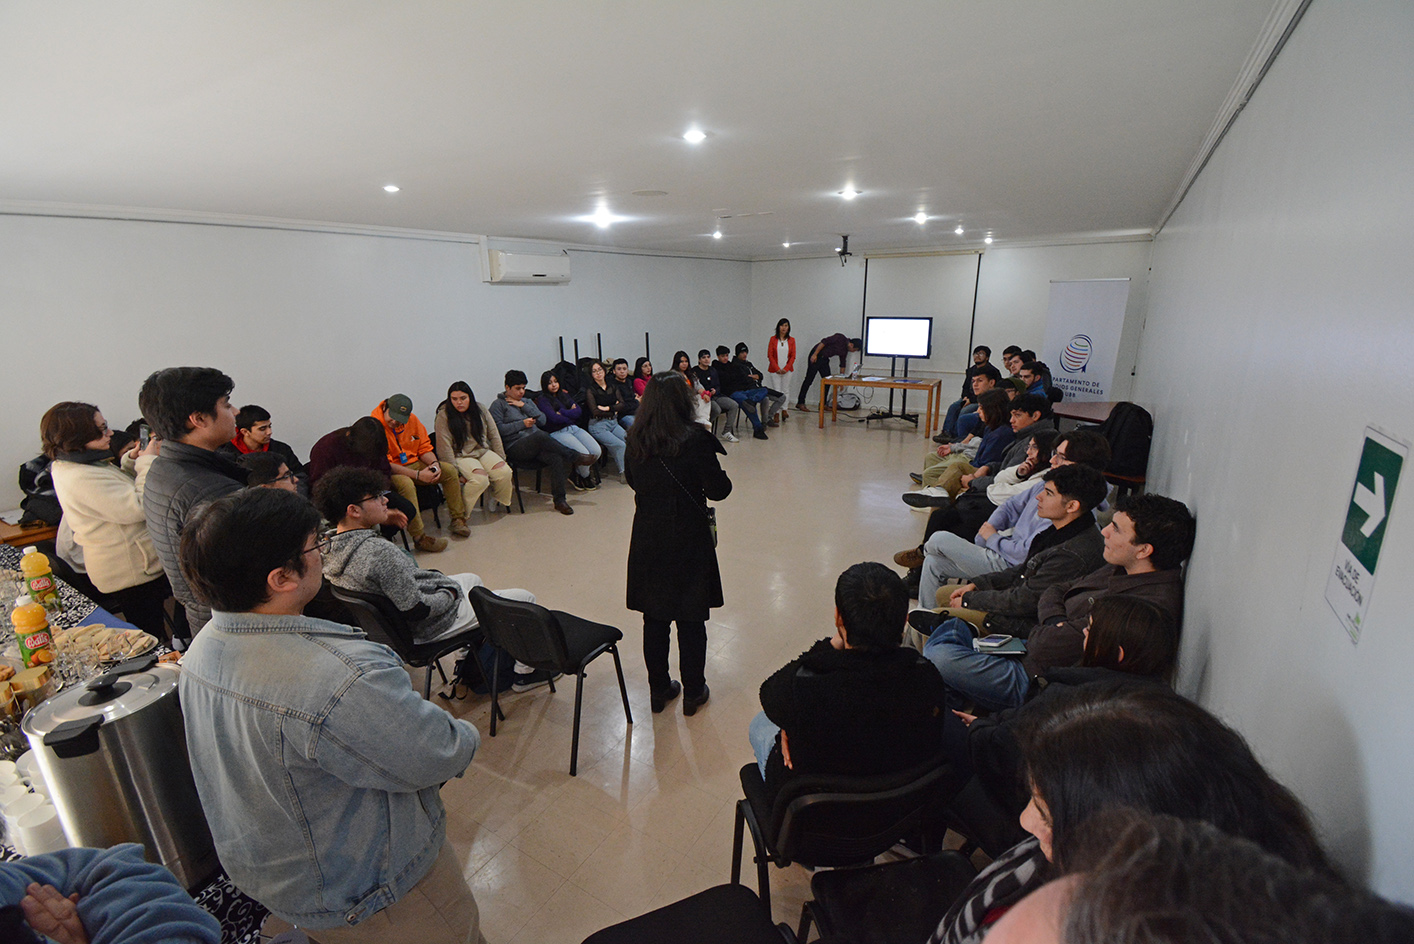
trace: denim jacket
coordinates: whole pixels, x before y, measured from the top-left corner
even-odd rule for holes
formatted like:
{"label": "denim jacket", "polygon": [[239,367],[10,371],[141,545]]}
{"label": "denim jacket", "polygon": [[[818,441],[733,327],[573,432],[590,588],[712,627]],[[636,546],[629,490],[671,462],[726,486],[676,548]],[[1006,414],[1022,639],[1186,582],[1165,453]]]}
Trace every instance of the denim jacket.
{"label": "denim jacket", "polygon": [[417,696],[397,654],[351,627],[306,617],[216,612],[183,658],[179,692],[193,774],[221,861],[235,885],[285,920],[310,930],[353,925],[396,902],[429,871],[445,839],[445,817],[439,785],[464,772],[480,742],[476,728]]}

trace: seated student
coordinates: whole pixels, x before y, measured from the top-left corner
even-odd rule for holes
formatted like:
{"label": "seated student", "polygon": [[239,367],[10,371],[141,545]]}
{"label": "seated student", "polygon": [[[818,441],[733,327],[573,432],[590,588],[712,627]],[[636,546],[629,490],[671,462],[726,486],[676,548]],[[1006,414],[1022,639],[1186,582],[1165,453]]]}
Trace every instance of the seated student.
{"label": "seated student", "polygon": [[959,443],[930,447],[925,457],[921,480],[923,489],[905,494],[904,502],[915,508],[923,508],[946,503],[959,488],[962,477],[976,472],[980,469],[989,470],[998,465],[1017,434],[1010,423],[1009,405],[1005,393],[990,391],[980,399],[979,414],[983,420],[985,430],[981,436]]}
{"label": "seated student", "polygon": [[1119,500],[1112,523],[1103,530],[1105,566],[1077,580],[1052,586],[1043,593],[1038,606],[1037,624],[1026,635],[1027,653],[1023,659],[974,651],[972,627],[960,619],[947,619],[933,630],[922,652],[940,671],[955,701],[969,700],[986,710],[998,710],[1022,704],[1035,677],[1055,668],[1077,665],[1083,656],[1083,632],[1095,601],[1110,594],[1144,598],[1172,615],[1176,624],[1181,624],[1183,586],[1180,566],[1193,550],[1194,518],[1183,503],[1159,495],[1143,494]]}
{"label": "seated student", "polygon": [[220,944],[222,928],[216,917],[197,904],[165,866],[145,861],[143,847],[132,842],[104,849],[76,848],[0,861],[0,907],[18,909],[17,926],[0,917],[0,940],[15,944],[28,940],[39,944],[40,938],[23,936],[25,931],[40,933],[45,941],[80,944],[90,941],[129,944]]}
{"label": "seated student", "polygon": [[984,345],[980,345],[972,351],[972,363],[965,370],[960,397],[948,406],[944,420],[942,432],[950,436],[957,435],[956,424],[963,410],[970,405],[975,409],[975,400],[972,380],[989,366],[994,373],[997,369],[990,364],[990,348]]}
{"label": "seated student", "polygon": [[740,440],[730,431],[740,407],[736,401],[724,394],[721,388],[720,375],[713,362],[711,352],[705,348],[699,351],[697,364],[691,371],[693,377],[706,393],[709,404],[709,428],[713,428],[719,415],[725,414],[721,439],[734,443]]}
{"label": "seated student", "polygon": [[214,616],[183,658],[178,689],[192,774],[221,864],[235,886],[272,912],[262,933],[282,933],[295,924],[318,940],[345,942],[423,941],[444,944],[479,940],[477,906],[446,833],[440,785],[464,772],[480,743],[477,729],[416,695],[402,661],[388,647],[369,641],[359,629],[302,615],[321,587],[319,514],[308,501],[279,489],[249,489],[198,508],[182,536],[181,567]]}
{"label": "seated student", "polygon": [[738,342],[735,348],[735,355],[731,362],[743,372],[750,383],[752,389],[763,389],[766,393],[763,417],[767,426],[774,427],[779,426],[780,414],[788,401],[787,393],[764,386],[764,378],[760,371],[748,360],[749,346],[744,342]]}
{"label": "seated student", "polygon": [[1414,939],[1414,909],[1344,884],[1326,871],[1298,867],[1247,839],[1231,835],[1200,819],[1153,815],[1121,808],[1096,815],[1089,821],[1077,849],[1066,854],[1067,874],[1023,898],[993,926],[987,944],[1082,944],[1142,940],[1147,944],[1194,944],[1199,941],[1281,942],[1285,944],[1405,944]]}
{"label": "seated student", "polygon": [[297,476],[290,469],[281,455],[273,452],[252,452],[240,455],[238,459],[239,463],[249,471],[247,481],[248,487],[259,487],[278,488],[298,493]]}
{"label": "seated student", "polygon": [[1027,719],[1017,732],[1031,794],[1020,823],[1033,836],[996,858],[949,908],[929,943],[978,944],[1009,908],[1070,866],[1068,855],[1079,845],[1096,814],[1121,808],[1201,820],[1232,835],[1249,839],[1298,868],[1315,870],[1339,882],[1315,835],[1308,814],[1293,794],[1267,774],[1241,736],[1200,707],[1159,687],[1115,691],[1104,685],[1088,685],[1062,695]]}
{"label": "seated student", "polygon": [[56,495],[63,509],[60,532],[69,536],[72,548],[59,541],[59,556],[87,577],[101,597],[100,604],[122,613],[129,622],[160,639],[167,638],[163,603],[173,593],[148,531],[143,505],[144,485],[162,445],[155,436],[142,450],[136,442],[115,465],[111,446],[112,432],[97,406],[68,400],[51,407],[40,420],[43,453],[51,459],[50,471]]}
{"label": "seated student", "polygon": [[557,442],[577,453],[575,473],[569,483],[579,490],[591,490],[597,487],[592,478],[592,469],[603,453],[603,448],[589,432],[578,424],[584,413],[583,407],[568,390],[564,388],[556,370],[543,372],[541,379],[542,391],[535,397],[535,405],[543,416],[537,423]]}
{"label": "seated student", "polygon": [[696,377],[688,354],[681,350],[674,353],[673,370],[682,374],[688,385],[694,390],[693,405],[693,421],[706,429],[711,429],[713,416],[711,404],[711,395]]}
{"label": "seated student", "polygon": [[932,438],[939,443],[947,443],[975,433],[980,421],[976,411],[980,396],[988,390],[997,388],[1001,381],[1000,372],[992,365],[986,364],[970,376],[968,382],[970,396],[957,402],[961,404],[958,416],[950,427],[946,427]]}
{"label": "seated student", "polygon": [[[620,426],[626,430],[631,428],[638,407],[641,394],[636,388],[636,383],[629,375],[629,365],[625,358],[616,358],[612,363],[609,381],[617,389],[622,401],[617,420]],[[640,359],[646,364],[647,359]]]}
{"label": "seated student", "polygon": [[395,394],[376,406],[370,415],[383,425],[393,489],[415,508],[406,528],[416,550],[431,552],[445,551],[448,539],[426,535],[415,485],[440,483],[449,514],[453,520],[466,517],[458,475],[455,467],[444,467],[438,463],[425,426],[412,411],[412,400],[403,394]]}
{"label": "seated student", "polygon": [[926,561],[920,583],[920,603],[928,607],[936,605],[988,612],[988,631],[1023,636],[1037,621],[1037,609],[1042,593],[1052,586],[1068,583],[1090,573],[1103,564],[1103,541],[1092,511],[1105,497],[1109,488],[1101,473],[1085,465],[1067,465],[1044,473],[1042,487],[1034,494],[1038,518],[1050,524],[1034,534],[1022,563],[1000,571],[975,574],[948,574],[971,581],[946,593],[938,588],[939,569],[932,565],[947,558],[931,557]]}
{"label": "seated student", "polygon": [[526,396],[527,377],[521,370],[506,371],[504,381],[505,389],[490,406],[489,412],[501,435],[508,462],[539,461],[545,465],[550,481],[555,510],[566,515],[574,514],[566,499],[566,476],[571,464],[580,458],[580,453],[554,439],[540,427],[544,421],[544,415]]}
{"label": "seated student", "polygon": [[[478,623],[467,594],[472,587],[485,585],[478,575],[471,573],[448,575],[418,568],[412,557],[373,531],[386,518],[387,481],[370,470],[337,469],[322,478],[315,494],[315,504],[324,518],[337,526],[323,560],[323,574],[335,587],[384,595],[414,627],[414,639],[420,646],[476,628]],[[516,691],[525,691],[548,682],[550,675],[517,662],[515,682]],[[501,597],[535,603],[535,596],[528,591],[514,588],[494,591]]]}
{"label": "seated student", "polygon": [[774,797],[790,777],[810,774],[869,775],[908,770],[938,754],[943,722],[945,692],[936,673],[914,650],[900,646],[907,608],[907,594],[899,577],[880,563],[859,563],[848,568],[837,580],[835,591],[835,635],[815,643],[811,648],[768,678],[759,689],[763,711],[751,721],[749,736],[770,796]]}
{"label": "seated student", "polygon": [[653,375],[653,368],[649,358],[641,357],[636,360],[634,367],[632,384],[635,395],[641,398],[646,387]]}
{"label": "seated student", "polygon": [[256,404],[241,407],[236,416],[237,433],[229,442],[219,447],[218,451],[233,458],[252,452],[272,452],[280,455],[292,472],[298,475],[304,471],[304,465],[288,444],[272,438],[271,413]]}
{"label": "seated student", "polygon": [[1012,435],[1001,438],[1001,455],[982,453],[981,448],[972,463],[953,455],[954,447],[948,443],[938,447],[936,453],[940,461],[934,463],[934,482],[930,484],[928,466],[931,455],[925,459],[924,488],[903,494],[904,502],[914,508],[945,506],[961,493],[971,488],[982,494],[1001,470],[1024,462],[1030,440],[1040,428],[1037,424],[1047,411],[1047,404],[1038,398],[1025,395],[1010,400],[1008,413],[1002,413]]}
{"label": "seated student", "polygon": [[602,363],[596,360],[589,364],[589,378],[585,388],[585,407],[588,420],[588,432],[598,444],[608,451],[621,476],[624,471],[624,455],[626,448],[626,429],[619,424],[624,403],[619,387],[610,382]]}
{"label": "seated student", "polygon": [[758,405],[767,399],[768,393],[758,385],[760,381],[749,376],[746,369],[730,358],[730,349],[721,345],[717,349],[717,361],[713,365],[720,383],[720,393],[731,399],[748,418],[752,425],[754,438],[763,440],[768,438],[764,428],[764,424],[758,412]]}
{"label": "seated student", "polygon": [[[446,399],[438,406],[434,422],[436,455],[443,464],[456,468],[462,485],[463,505],[469,513],[489,487],[500,506],[509,508],[513,490],[512,472],[504,456],[504,448],[500,434],[487,409],[476,401],[473,391],[463,380],[449,385]],[[450,532],[459,538],[470,534],[465,519],[452,518]]]}
{"label": "seated student", "polygon": [[[319,439],[311,450],[306,485],[311,494],[319,479],[332,469],[342,466],[370,469],[387,477],[391,477],[391,467],[387,456],[386,439],[382,423],[371,416],[362,416],[350,426],[334,430]],[[379,528],[385,537],[392,538],[402,530],[418,512],[417,507],[395,491],[389,494],[389,522]]]}

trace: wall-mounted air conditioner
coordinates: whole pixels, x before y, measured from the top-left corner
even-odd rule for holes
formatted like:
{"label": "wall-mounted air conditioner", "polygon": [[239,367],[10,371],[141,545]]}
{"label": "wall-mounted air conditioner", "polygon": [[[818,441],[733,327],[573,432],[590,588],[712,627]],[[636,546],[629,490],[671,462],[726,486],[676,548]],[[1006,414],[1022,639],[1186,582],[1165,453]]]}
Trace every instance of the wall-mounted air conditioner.
{"label": "wall-mounted air conditioner", "polygon": [[566,252],[556,255],[544,255],[508,252],[497,250],[490,250],[489,256],[490,282],[530,284],[535,283],[567,283],[570,279],[570,259]]}

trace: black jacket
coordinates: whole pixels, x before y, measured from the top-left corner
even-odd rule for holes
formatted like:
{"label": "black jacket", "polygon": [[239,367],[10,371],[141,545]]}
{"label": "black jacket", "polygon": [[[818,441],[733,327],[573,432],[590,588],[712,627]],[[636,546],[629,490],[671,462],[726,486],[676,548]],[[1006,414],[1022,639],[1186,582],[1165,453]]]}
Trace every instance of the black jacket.
{"label": "black jacket", "polygon": [[717,454],[727,454],[716,438],[699,426],[690,427],[677,455],[667,458],[627,459],[626,480],[635,492],[635,512],[628,558],[626,607],[656,619],[706,621],[711,608],[724,604],[719,567],[707,517],[707,500],[718,501],[728,497],[733,485],[719,464]]}
{"label": "black jacket", "polygon": [[801,775],[872,775],[909,770],[939,753],[944,714],[945,687],[934,665],[908,646],[887,650],[854,649],[836,650],[826,638],[769,677],[761,686],[760,699],[765,715],[788,735],[793,768],[785,767],[778,742],[767,761],[766,786],[772,799],[789,777]]}
{"label": "black jacket", "polygon": [[753,389],[758,383],[750,376],[746,367],[734,359],[724,364],[718,363],[714,365],[719,377],[721,386],[719,392],[725,396],[729,396],[733,393]]}
{"label": "black jacket", "polygon": [[720,374],[715,363],[705,369],[695,365],[691,369],[692,376],[714,397],[724,395],[721,386]]}
{"label": "black jacket", "polygon": [[[304,473],[305,465],[299,459],[291,447],[286,443],[272,439],[269,444],[268,451],[280,455],[291,473],[300,474]],[[242,452],[232,443],[225,443],[217,449],[218,453],[238,462]]]}
{"label": "black jacket", "polygon": [[210,608],[196,600],[180,569],[179,552],[181,532],[192,511],[200,505],[245,487],[247,472],[243,467],[218,453],[176,441],[164,441],[148,473],[143,492],[143,505],[148,531],[176,599],[184,605],[193,635],[210,619]]}
{"label": "black jacket", "polygon": [[1038,621],[1038,608],[1041,596],[1048,587],[1077,580],[1103,565],[1103,538],[1095,523],[1093,513],[1088,512],[1059,531],[1049,527],[1038,533],[1023,563],[995,573],[981,574],[971,580],[978,588],[963,595],[962,606],[989,613],[986,627],[989,632],[1005,633],[1025,638]]}

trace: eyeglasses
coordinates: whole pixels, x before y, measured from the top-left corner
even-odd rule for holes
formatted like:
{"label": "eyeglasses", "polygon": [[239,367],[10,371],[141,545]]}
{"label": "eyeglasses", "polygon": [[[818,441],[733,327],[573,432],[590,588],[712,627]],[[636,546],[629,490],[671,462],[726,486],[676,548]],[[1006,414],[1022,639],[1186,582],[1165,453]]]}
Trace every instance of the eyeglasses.
{"label": "eyeglasses", "polygon": [[273,481],[275,482],[296,481],[298,478],[298,474],[287,470],[287,472],[276,477]]}
{"label": "eyeglasses", "polygon": [[326,537],[319,539],[314,546],[304,550],[306,554],[312,551],[316,551],[322,556],[328,552],[332,548],[333,533]]}
{"label": "eyeglasses", "polygon": [[359,500],[358,504],[362,504],[367,502],[379,500],[386,500],[393,494],[389,491],[385,491],[368,496]]}

